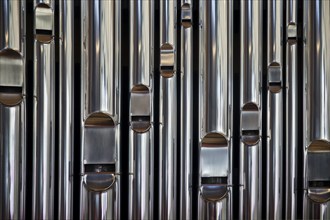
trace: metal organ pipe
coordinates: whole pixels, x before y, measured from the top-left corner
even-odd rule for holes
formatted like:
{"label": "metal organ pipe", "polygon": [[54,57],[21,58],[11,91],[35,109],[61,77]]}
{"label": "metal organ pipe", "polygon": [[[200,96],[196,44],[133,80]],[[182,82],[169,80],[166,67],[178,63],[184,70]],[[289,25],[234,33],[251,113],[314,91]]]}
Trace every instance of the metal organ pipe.
{"label": "metal organ pipe", "polygon": [[283,66],[282,62],[283,44],[282,39],[283,17],[283,2],[281,1],[272,0],[268,2],[268,13],[267,44],[267,73],[268,93],[267,106],[268,110],[267,121],[267,181],[267,204],[266,215],[267,219],[282,219],[282,203],[283,191],[282,187],[283,177],[282,167],[283,161],[283,96],[282,70]]}
{"label": "metal organ pipe", "polygon": [[193,38],[192,15],[193,5],[191,0],[182,0],[181,2],[181,95],[180,109],[181,113],[180,148],[181,149],[180,166],[181,175],[180,182],[180,219],[192,219],[192,178],[193,172],[192,167],[193,163],[192,159],[193,143],[192,139],[193,125],[193,59]]}
{"label": "metal organ pipe", "polygon": [[59,194],[58,205],[58,219],[73,219],[73,151],[74,146],[73,139],[74,136],[73,123],[74,105],[73,100],[74,96],[73,89],[74,63],[73,45],[74,45],[73,31],[74,27],[73,23],[74,15],[74,2],[70,0],[60,1],[60,39],[59,43],[60,51],[60,96],[59,116],[60,120],[59,131],[59,171],[58,176],[59,180],[58,189]]}
{"label": "metal organ pipe", "polygon": [[328,168],[330,165],[330,110],[330,104],[329,100],[330,94],[330,26],[330,1],[304,1],[304,69],[304,107],[303,111],[304,119],[304,177],[304,186],[303,217],[306,219],[330,219],[330,173]]}
{"label": "metal organ pipe", "polygon": [[200,1],[200,49],[199,91],[200,108],[199,125],[200,129],[199,136],[199,183],[198,206],[198,219],[232,219],[232,82],[232,16],[233,6],[231,1],[213,1]]}
{"label": "metal organ pipe", "polygon": [[153,166],[154,160],[154,143],[153,138],[154,134],[153,119],[153,104],[154,64],[153,60],[154,54],[153,48],[154,42],[154,1],[137,0],[130,2],[130,69],[129,73],[130,77],[130,119],[129,144],[129,219],[152,219],[154,208],[153,204],[154,176]]}
{"label": "metal organ pipe", "polygon": [[26,156],[26,79],[25,72],[26,54],[25,50],[26,46],[25,37],[25,0],[18,1],[4,0],[0,2],[0,138],[0,219],[21,219],[25,217],[26,168],[25,170]]}
{"label": "metal organ pipe", "polygon": [[33,141],[33,180],[32,219],[48,219],[54,217],[54,171],[55,131],[55,42],[54,38],[55,34],[54,25],[54,12],[55,2],[52,0],[45,1],[41,0],[35,0],[34,3],[34,87],[34,118]]}
{"label": "metal organ pipe", "polygon": [[240,29],[241,41],[241,60],[240,85],[241,127],[240,160],[240,219],[261,219],[261,190],[262,178],[261,174],[262,158],[262,143],[261,139],[262,123],[261,105],[262,63],[262,1],[247,0],[241,2],[241,25]]}
{"label": "metal organ pipe", "polygon": [[121,1],[106,1],[96,0],[94,1],[82,1],[81,16],[81,38],[82,59],[81,62],[82,76],[81,107],[82,112],[81,125],[82,138],[81,143],[80,216],[81,219],[120,219],[119,205],[120,201],[120,122],[120,54],[121,24],[120,20],[121,16]]}
{"label": "metal organ pipe", "polygon": [[285,150],[286,148],[286,183],[285,187],[286,191],[285,206],[285,219],[296,219],[297,203],[297,172],[298,128],[298,89],[297,78],[298,80],[297,65],[297,0],[290,0],[286,2],[286,65],[286,139]]}
{"label": "metal organ pipe", "polygon": [[177,0],[161,0],[160,3],[160,98],[159,100],[160,104],[159,108],[160,112],[160,129],[159,150],[160,154],[159,161],[159,188],[158,192],[159,196],[159,205],[158,209],[159,213],[159,219],[176,219],[177,199],[177,192],[176,188],[177,176],[176,168],[177,164],[177,87],[176,56],[176,26]]}

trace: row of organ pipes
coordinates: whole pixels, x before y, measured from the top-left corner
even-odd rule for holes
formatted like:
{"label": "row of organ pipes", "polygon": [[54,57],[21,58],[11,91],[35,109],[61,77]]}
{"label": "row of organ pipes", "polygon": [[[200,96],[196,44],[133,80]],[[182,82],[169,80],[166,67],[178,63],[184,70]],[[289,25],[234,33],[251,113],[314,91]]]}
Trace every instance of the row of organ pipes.
{"label": "row of organ pipes", "polygon": [[[239,125],[233,123],[234,96],[233,46],[233,1],[200,0],[198,6],[193,0],[160,0],[159,45],[155,47],[155,1],[129,1],[129,130],[124,133],[121,128],[121,87],[123,75],[121,71],[121,1],[81,1],[80,39],[81,61],[81,88],[80,97],[74,95],[74,2],[69,0],[59,1],[59,33],[55,33],[55,0],[34,0],[33,41],[33,73],[26,72],[26,21],[26,0],[1,0],[0,5],[0,170],[0,219],[25,219],[27,202],[32,202],[32,219],[48,219],[54,217],[54,197],[58,196],[57,215],[59,219],[73,219],[73,202],[79,201],[79,217],[83,219],[121,219],[122,184],[121,179],[121,136],[128,136],[128,214],[129,219],[191,219],[193,210],[193,173],[198,172],[197,219],[232,219],[236,210],[240,219],[260,219],[265,211],[267,219],[297,219],[298,151],[303,151],[303,219],[330,219],[330,173],[327,168],[330,164],[330,20],[330,1],[303,1],[302,47],[303,72],[298,74],[298,12],[296,0],[266,2],[249,0],[240,2],[240,76]],[[33,126],[32,201],[26,201],[26,128]],[[80,156],[74,154],[73,130],[74,98],[80,99]],[[33,125],[26,125],[26,77],[33,78]],[[193,112],[198,110],[198,169],[193,171]],[[59,110],[59,145],[58,180],[55,180],[55,112]],[[55,46],[59,46],[59,109],[55,108]],[[79,200],[73,199],[74,156],[80,162],[79,185]],[[199,53],[198,88],[193,88],[193,56]],[[233,158],[239,158],[239,186],[234,188]],[[299,77],[303,80],[302,109],[299,109],[298,97]],[[159,129],[155,130],[155,103],[159,103]],[[238,207],[233,206],[233,189],[238,189],[239,198]],[[159,73],[159,97],[155,97],[155,73]],[[233,145],[233,132],[239,126],[239,145]],[[298,136],[299,124],[298,111],[302,112],[302,137]],[[198,26],[199,41],[193,41],[193,25]],[[193,21],[193,11],[199,10],[199,21]],[[263,22],[267,19],[266,40],[263,34]],[[159,67],[154,65],[155,56],[159,56]],[[193,109],[193,101],[199,102],[199,109]],[[239,148],[239,155],[233,155],[233,148]],[[193,99],[193,90],[198,90],[198,97]],[[265,193],[266,203],[262,204],[262,193]],[[159,171],[155,172],[154,163],[158,163]],[[155,178],[159,179],[159,187],[155,187]],[[266,184],[266,192],[262,192],[262,184]],[[263,96],[267,96],[267,103],[262,103]],[[159,141],[153,138],[158,130]],[[155,147],[159,154],[156,162]],[[266,160],[266,167],[262,166],[262,160]],[[54,44],[58,35],[59,45]],[[180,177],[176,174],[180,165]],[[266,69],[263,63],[266,56]],[[198,48],[192,43],[198,42]]]}

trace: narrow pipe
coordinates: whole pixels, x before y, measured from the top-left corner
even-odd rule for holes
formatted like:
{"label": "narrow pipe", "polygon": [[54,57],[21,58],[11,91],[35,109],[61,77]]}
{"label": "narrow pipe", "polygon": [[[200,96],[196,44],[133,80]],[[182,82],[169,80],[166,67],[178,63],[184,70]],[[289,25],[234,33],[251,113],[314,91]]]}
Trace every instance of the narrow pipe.
{"label": "narrow pipe", "polygon": [[329,24],[330,18],[330,1],[304,1],[304,85],[305,89],[304,100],[304,158],[304,186],[303,217],[306,219],[330,219],[330,172],[324,167],[330,167],[330,111],[329,113],[330,104],[329,100],[330,94],[330,52],[330,28]]}
{"label": "narrow pipe", "polygon": [[213,1],[200,1],[200,40],[199,45],[200,63],[199,98],[200,102],[199,135],[200,140],[199,163],[199,178],[198,213],[199,219],[232,219],[232,97],[232,73],[232,23],[233,5],[231,1]]}
{"label": "narrow pipe", "polygon": [[0,2],[0,135],[1,133],[0,146],[1,151],[0,158],[0,219],[21,219],[25,217],[25,212],[26,172],[25,168],[26,158],[26,109],[25,105],[26,101],[25,86],[25,18],[24,14],[25,8],[25,1],[15,1],[5,0]]}
{"label": "narrow pipe", "polygon": [[267,14],[268,16],[267,25],[268,23],[267,32],[267,63],[268,67],[267,72],[268,93],[267,106],[268,110],[267,125],[267,172],[266,215],[266,219],[282,219],[283,183],[283,167],[283,124],[283,79],[283,45],[282,41],[283,19],[283,2],[281,1],[272,0],[268,2]]}
{"label": "narrow pipe", "polygon": [[54,1],[40,1],[36,0],[34,3],[34,10],[35,14],[34,23],[34,107],[33,151],[33,164],[32,215],[32,219],[48,219],[54,217],[54,156],[55,144],[54,140],[55,128],[55,66],[54,17]]}
{"label": "narrow pipe", "polygon": [[137,0],[130,2],[130,96],[130,107],[129,154],[129,219],[153,219],[154,185],[154,174],[153,170],[154,156],[154,145],[153,138],[154,134],[153,123],[153,85],[154,67],[153,60],[154,54],[153,50],[154,40],[154,1]]}
{"label": "narrow pipe", "polygon": [[73,94],[74,58],[73,49],[74,41],[73,43],[74,38],[73,34],[74,26],[73,19],[74,21],[74,2],[70,0],[59,1],[60,7],[60,14],[59,18],[60,30],[60,39],[59,43],[60,53],[60,72],[59,117],[59,151],[58,198],[58,219],[73,219],[73,150],[74,146],[73,142],[74,138],[73,122],[74,106]]}
{"label": "narrow pipe", "polygon": [[240,196],[239,200],[240,206],[239,211],[240,219],[261,219],[261,199],[262,173],[261,169],[262,161],[262,147],[261,134],[262,128],[261,97],[262,71],[262,1],[247,0],[241,2],[241,22],[240,26],[241,44],[241,60],[240,91],[241,121],[240,165]]}
{"label": "narrow pipe", "polygon": [[297,193],[297,175],[298,129],[298,90],[297,79],[298,81],[297,66],[297,4],[296,0],[290,0],[286,2],[286,92],[287,96],[286,103],[286,142],[285,146],[286,152],[286,186],[285,193],[286,191],[285,205],[285,219],[296,219]]}
{"label": "narrow pipe", "polygon": [[159,188],[158,193],[159,203],[159,219],[173,219],[177,218],[177,171],[177,85],[176,62],[176,51],[177,47],[176,38],[176,26],[177,0],[161,0],[160,3],[160,84],[160,124],[159,128],[160,132],[159,149]]}
{"label": "narrow pipe", "polygon": [[80,219],[120,219],[120,140],[120,54],[120,50],[121,30],[120,32],[121,5],[121,1],[105,1],[97,0],[95,1],[82,1],[81,8],[81,37],[82,61],[81,59],[82,79],[81,102],[81,130],[82,134],[81,149],[81,168],[80,191]]}
{"label": "narrow pipe", "polygon": [[193,130],[193,69],[193,22],[192,17],[193,5],[191,0],[181,0],[181,72],[181,101],[180,105],[181,117],[181,124],[180,137],[181,135],[180,152],[181,159],[180,168],[181,175],[180,182],[180,219],[191,219],[192,209],[192,160],[193,142],[192,138]]}

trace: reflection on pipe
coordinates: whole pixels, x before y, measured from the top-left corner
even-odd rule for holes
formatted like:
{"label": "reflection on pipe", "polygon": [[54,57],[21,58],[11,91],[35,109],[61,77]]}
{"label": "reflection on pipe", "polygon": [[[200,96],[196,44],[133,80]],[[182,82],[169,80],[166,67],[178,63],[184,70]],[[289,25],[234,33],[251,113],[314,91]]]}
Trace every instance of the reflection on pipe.
{"label": "reflection on pipe", "polygon": [[297,71],[297,4],[296,0],[290,0],[286,2],[287,13],[286,11],[286,92],[287,96],[286,103],[286,142],[285,146],[286,152],[286,195],[285,202],[286,206],[285,215],[285,219],[296,219],[297,193],[296,184],[297,186],[297,173],[298,129],[298,103],[297,96],[298,98]]}
{"label": "reflection on pipe", "polygon": [[81,105],[82,112],[81,127],[82,132],[81,153],[80,206],[80,219],[120,219],[119,211],[120,195],[120,114],[120,96],[119,92],[120,78],[120,20],[121,16],[120,11],[120,1],[97,1],[82,1],[81,9],[82,23],[82,28],[81,32],[82,42],[81,46],[82,52],[82,58],[81,62],[82,76]]}
{"label": "reflection on pipe", "polygon": [[267,63],[268,93],[267,106],[268,110],[267,125],[267,169],[266,218],[269,219],[282,219],[282,209],[283,191],[282,187],[283,177],[282,167],[283,161],[283,134],[282,136],[283,128],[283,108],[282,71],[283,64],[282,63],[282,40],[283,14],[283,2],[281,1],[272,0],[268,2],[268,17],[267,24],[268,22],[267,37]]}
{"label": "reflection on pipe", "polygon": [[182,0],[181,3],[181,95],[181,104],[180,108],[181,114],[181,124],[180,137],[181,135],[180,150],[181,159],[180,168],[181,175],[180,182],[180,219],[191,219],[192,207],[192,158],[193,144],[192,140],[193,124],[193,79],[193,72],[192,67],[193,63],[193,38],[192,15],[192,0]]}
{"label": "reflection on pipe", "polygon": [[200,19],[201,23],[200,30],[200,94],[200,130],[199,135],[200,139],[199,164],[199,184],[198,213],[199,219],[232,219],[232,121],[232,36],[232,11],[233,9],[231,1],[213,1],[200,1]]}
{"label": "reflection on pipe", "polygon": [[241,41],[241,71],[240,88],[241,124],[240,164],[240,219],[261,219],[261,184],[262,178],[261,174],[262,152],[261,138],[262,118],[261,110],[262,58],[262,1],[247,0],[241,2],[241,25],[240,29]]}
{"label": "reflection on pipe", "polygon": [[48,219],[54,217],[54,153],[55,147],[54,143],[55,137],[55,108],[55,78],[54,69],[55,57],[54,26],[54,1],[50,1],[44,2],[36,0],[34,4],[34,10],[35,14],[34,23],[34,35],[35,39],[34,44],[34,107],[33,152],[33,192],[32,205],[32,219]]}
{"label": "reflection on pipe", "polygon": [[154,160],[153,123],[153,76],[154,72],[153,61],[154,54],[153,51],[154,40],[153,36],[154,30],[154,1],[135,0],[130,2],[130,94],[130,120],[129,143],[129,219],[153,219],[153,201],[153,178],[154,174],[153,167]]}
{"label": "reflection on pipe", "polygon": [[25,84],[25,18],[23,13],[25,9],[25,1],[18,1],[4,0],[0,2],[0,135],[1,133],[0,143],[0,219],[21,219],[25,218],[25,190],[26,180],[25,174],[26,152],[26,110],[25,105],[26,101]]}
{"label": "reflection on pipe", "polygon": [[330,166],[330,111],[330,104],[329,100],[330,94],[330,28],[329,24],[330,18],[330,1],[304,1],[304,85],[305,87],[303,116],[304,120],[304,202],[303,217],[306,219],[330,219],[330,171],[325,168]]}
{"label": "reflection on pipe", "polygon": [[73,44],[74,44],[73,40],[73,14],[74,2],[70,0],[60,1],[60,42],[60,68],[59,115],[59,172],[58,179],[59,177],[58,194],[59,197],[58,202],[58,219],[73,219],[73,138],[74,134],[73,127],[73,82],[74,67]]}
{"label": "reflection on pipe", "polygon": [[159,109],[160,113],[160,131],[159,150],[160,154],[159,159],[159,205],[158,209],[159,213],[159,219],[176,219],[177,203],[177,182],[176,184],[177,176],[177,103],[177,85],[176,62],[176,14],[177,0],[161,0],[160,3],[160,84],[160,105]]}

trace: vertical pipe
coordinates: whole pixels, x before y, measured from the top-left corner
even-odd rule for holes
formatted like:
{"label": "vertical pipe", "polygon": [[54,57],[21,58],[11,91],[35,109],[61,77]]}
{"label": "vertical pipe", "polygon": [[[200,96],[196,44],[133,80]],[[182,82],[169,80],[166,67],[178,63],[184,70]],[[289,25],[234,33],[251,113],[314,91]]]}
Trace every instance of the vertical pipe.
{"label": "vertical pipe", "polygon": [[330,172],[326,167],[330,167],[330,111],[330,103],[329,99],[330,95],[330,28],[329,24],[330,20],[330,1],[304,1],[304,84],[305,90],[303,115],[304,113],[304,199],[303,203],[304,207],[303,216],[306,219],[330,219]]}
{"label": "vertical pipe", "polygon": [[286,17],[286,92],[287,96],[286,103],[286,142],[285,146],[286,152],[286,182],[285,215],[285,219],[296,219],[297,188],[296,190],[297,182],[297,165],[298,133],[298,99],[297,101],[298,93],[298,87],[297,82],[298,78],[297,71],[297,4],[296,0],[290,0],[286,2],[287,6]]}
{"label": "vertical pipe", "polygon": [[262,156],[261,133],[262,129],[261,98],[262,70],[262,1],[247,0],[241,2],[241,25],[240,29],[241,39],[241,72],[240,79],[241,87],[240,91],[241,117],[241,133],[240,156],[240,219],[261,219],[261,184],[262,178],[261,173]]}
{"label": "vertical pipe", "polygon": [[160,136],[159,145],[160,149],[159,174],[159,219],[176,219],[177,199],[177,192],[176,188],[177,180],[177,171],[176,173],[177,165],[177,85],[176,62],[176,26],[177,0],[160,0],[160,75]]}
{"label": "vertical pipe", "polygon": [[153,84],[154,66],[153,62],[154,28],[154,1],[135,0],[130,2],[130,95],[130,119],[129,142],[129,219],[153,219],[153,182],[154,177],[153,166],[154,159],[153,124]]}
{"label": "vertical pipe", "polygon": [[266,219],[282,219],[282,203],[283,191],[282,187],[283,177],[282,169],[283,159],[283,113],[283,98],[282,81],[283,77],[282,68],[283,68],[282,47],[283,9],[283,2],[281,1],[272,0],[268,2],[267,39],[267,73],[268,93],[267,106],[268,110],[267,121],[267,172]]}
{"label": "vertical pipe", "polygon": [[59,118],[59,172],[58,197],[59,195],[58,204],[58,219],[73,219],[73,142],[73,113],[74,111],[73,100],[74,95],[73,92],[74,57],[73,50],[74,39],[73,32],[74,27],[73,22],[74,17],[73,16],[74,2],[70,0],[60,1],[60,17],[59,15],[60,23],[60,39],[59,43],[60,51],[60,71]]}
{"label": "vertical pipe", "polygon": [[26,178],[25,174],[26,152],[26,143],[25,130],[26,132],[25,83],[25,18],[24,14],[25,8],[25,1],[14,1],[6,0],[0,2],[0,96],[0,132],[1,136],[0,141],[0,219],[20,219],[25,218],[25,192]]}
{"label": "vertical pipe", "polygon": [[81,7],[82,25],[81,41],[82,57],[81,63],[82,75],[81,105],[81,130],[82,134],[81,147],[80,211],[80,219],[120,219],[119,211],[120,197],[120,105],[120,48],[121,32],[120,27],[121,9],[121,5],[120,1],[106,1],[96,0],[94,1],[82,1]]}
{"label": "vertical pipe", "polygon": [[55,84],[54,65],[55,57],[54,26],[54,1],[48,1],[34,0],[34,11],[35,13],[34,26],[34,106],[33,153],[33,180],[32,219],[48,219],[54,217],[54,139],[54,135],[55,123],[54,119],[55,109],[55,98],[54,94],[55,90]]}
{"label": "vertical pipe", "polygon": [[180,170],[181,174],[180,183],[180,219],[191,219],[192,207],[192,162],[193,140],[192,141],[193,127],[193,77],[193,36],[192,17],[193,5],[191,0],[181,0],[181,65],[181,104],[180,108],[181,114],[180,144],[181,158]]}
{"label": "vertical pipe", "polygon": [[213,0],[211,1],[200,1],[200,52],[200,81],[199,89],[200,109],[200,120],[199,124],[200,128],[199,136],[200,144],[199,178],[198,215],[199,219],[232,219],[232,82],[232,17],[233,5],[231,1],[221,1]]}

